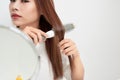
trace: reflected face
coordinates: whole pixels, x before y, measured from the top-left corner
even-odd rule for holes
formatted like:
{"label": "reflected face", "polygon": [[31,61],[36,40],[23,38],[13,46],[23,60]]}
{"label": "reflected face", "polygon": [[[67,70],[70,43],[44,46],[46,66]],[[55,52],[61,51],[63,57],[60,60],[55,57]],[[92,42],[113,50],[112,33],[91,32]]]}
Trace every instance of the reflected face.
{"label": "reflected face", "polygon": [[33,26],[38,25],[39,21],[39,17],[40,15],[38,13],[37,8],[35,2],[35,0],[10,0],[9,8],[11,16],[11,17],[13,24],[16,24],[14,25],[22,27],[29,26]]}

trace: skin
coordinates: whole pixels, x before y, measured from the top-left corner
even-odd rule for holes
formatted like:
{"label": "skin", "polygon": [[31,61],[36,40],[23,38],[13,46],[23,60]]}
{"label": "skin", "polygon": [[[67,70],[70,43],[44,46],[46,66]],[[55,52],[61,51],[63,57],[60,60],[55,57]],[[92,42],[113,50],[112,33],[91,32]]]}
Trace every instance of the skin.
{"label": "skin", "polygon": [[83,80],[84,76],[83,78],[84,74],[84,70],[83,65],[80,58],[80,54],[77,48],[75,43],[70,39],[65,39],[63,40],[59,43],[59,45],[61,50],[63,54],[68,55],[66,56],[71,56],[69,58],[71,66],[71,70],[72,74],[71,73],[72,80]]}
{"label": "skin", "polygon": [[[27,34],[32,38],[34,43],[37,44],[37,43],[42,41],[42,36],[48,37],[47,36],[43,31],[42,31],[38,29],[37,30],[39,22],[39,18],[40,14],[38,14],[36,5],[35,4],[34,0],[11,0],[11,2],[9,6],[10,13],[11,15],[13,14],[17,14],[21,16],[22,17],[15,18],[11,17],[13,24],[17,25],[15,26],[19,26],[19,27],[23,32]],[[35,16],[30,16],[33,15]]]}
{"label": "skin", "polygon": [[[14,25],[19,26],[20,29],[30,37],[31,37],[31,38],[35,44],[36,44],[42,41],[42,36],[47,37],[47,34],[41,30],[39,28],[38,30],[39,21],[40,13],[38,13],[37,8],[35,4],[35,1],[33,0],[11,0],[10,5],[9,3],[9,7],[10,13],[11,15],[16,14],[20,15],[22,17],[16,17],[18,18],[12,17],[11,17],[13,24],[16,24]],[[80,57],[79,53],[80,54],[77,48],[75,43],[71,40],[69,39],[65,39],[63,40],[58,44],[60,49],[61,49],[62,53],[66,55],[66,56],[70,56],[70,60],[72,75],[71,74],[72,80],[83,80],[84,72],[84,70],[83,65],[81,61]],[[35,16],[30,16],[33,15]]]}

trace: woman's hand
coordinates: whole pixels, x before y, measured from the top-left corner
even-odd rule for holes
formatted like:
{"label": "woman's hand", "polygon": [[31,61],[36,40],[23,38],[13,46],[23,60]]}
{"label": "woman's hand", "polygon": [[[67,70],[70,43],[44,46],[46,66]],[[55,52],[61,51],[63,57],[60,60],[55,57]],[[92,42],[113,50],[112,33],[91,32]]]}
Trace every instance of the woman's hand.
{"label": "woman's hand", "polygon": [[62,40],[59,44],[60,50],[63,51],[61,52],[68,56],[73,55],[71,56],[75,56],[79,55],[79,53],[75,43],[71,40],[69,39],[66,39]]}
{"label": "woman's hand", "polygon": [[62,40],[59,44],[60,48],[62,52],[63,53],[68,56],[70,56],[69,60],[70,62],[71,72],[71,76],[72,80],[83,80],[84,78],[84,68],[82,62],[80,58],[79,52],[76,46],[76,45],[72,40],[68,39],[66,39]]}
{"label": "woman's hand", "polygon": [[25,27],[22,31],[26,34],[32,39],[35,44],[36,44],[42,41],[42,36],[46,37],[47,39],[47,34],[39,29],[32,27],[29,26]]}

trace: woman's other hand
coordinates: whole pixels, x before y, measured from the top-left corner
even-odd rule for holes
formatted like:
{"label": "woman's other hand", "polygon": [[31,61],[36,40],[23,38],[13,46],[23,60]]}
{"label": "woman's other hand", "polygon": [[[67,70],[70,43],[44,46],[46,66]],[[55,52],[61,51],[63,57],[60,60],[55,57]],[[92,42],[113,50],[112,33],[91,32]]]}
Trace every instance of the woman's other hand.
{"label": "woman's other hand", "polygon": [[66,39],[62,40],[59,44],[60,49],[62,52],[62,53],[68,56],[70,56],[69,61],[70,61],[71,71],[71,76],[72,80],[83,80],[84,78],[84,68],[79,54],[80,54],[76,46],[76,45],[72,40],[68,39]]}
{"label": "woman's other hand", "polygon": [[79,52],[77,48],[75,43],[70,39],[66,39],[62,40],[59,44],[60,50],[63,51],[61,52],[68,56],[72,55],[73,56],[79,55]]}

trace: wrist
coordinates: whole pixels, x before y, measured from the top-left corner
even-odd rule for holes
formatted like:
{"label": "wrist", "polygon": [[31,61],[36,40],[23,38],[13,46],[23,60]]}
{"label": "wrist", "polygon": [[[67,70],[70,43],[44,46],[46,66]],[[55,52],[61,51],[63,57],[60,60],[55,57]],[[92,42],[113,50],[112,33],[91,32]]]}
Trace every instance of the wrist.
{"label": "wrist", "polygon": [[80,56],[80,53],[75,53],[77,54],[73,54],[72,57],[75,58]]}
{"label": "wrist", "polygon": [[80,53],[78,53],[70,55],[71,59],[76,59],[80,57]]}

